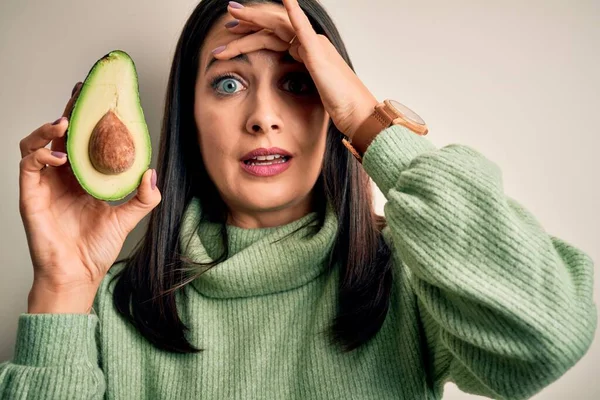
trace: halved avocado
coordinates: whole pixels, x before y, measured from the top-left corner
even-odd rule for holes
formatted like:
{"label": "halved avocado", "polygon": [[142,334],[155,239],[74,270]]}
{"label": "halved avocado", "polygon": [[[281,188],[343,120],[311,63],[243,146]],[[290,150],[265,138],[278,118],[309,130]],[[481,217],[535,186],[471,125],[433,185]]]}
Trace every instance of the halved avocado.
{"label": "halved avocado", "polygon": [[73,173],[84,190],[97,199],[110,201],[122,199],[137,188],[145,171],[149,168],[151,160],[151,140],[140,101],[137,73],[133,60],[126,52],[116,50],[109,53],[96,62],[88,74],[83,84],[70,116],[66,142],[69,159]]}

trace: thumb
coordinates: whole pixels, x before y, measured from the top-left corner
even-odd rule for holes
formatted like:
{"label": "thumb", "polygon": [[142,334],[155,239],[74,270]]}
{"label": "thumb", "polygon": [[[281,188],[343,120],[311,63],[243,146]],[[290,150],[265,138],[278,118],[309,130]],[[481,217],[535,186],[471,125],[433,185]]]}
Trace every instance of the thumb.
{"label": "thumb", "polygon": [[142,219],[160,203],[161,199],[161,194],[156,184],[157,177],[155,169],[149,169],[144,174],[137,190],[136,196],[132,198],[128,201],[116,207],[115,212],[121,227],[125,230],[127,234],[133,230]]}

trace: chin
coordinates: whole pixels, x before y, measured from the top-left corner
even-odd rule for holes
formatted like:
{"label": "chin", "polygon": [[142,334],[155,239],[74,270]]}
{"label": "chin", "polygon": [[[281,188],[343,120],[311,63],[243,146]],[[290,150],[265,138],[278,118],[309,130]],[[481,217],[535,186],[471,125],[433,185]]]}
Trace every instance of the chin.
{"label": "chin", "polygon": [[241,191],[235,194],[236,202],[242,207],[248,210],[257,211],[275,211],[289,207],[301,200],[302,194],[297,191],[297,188],[292,185],[285,185],[270,184],[266,185],[248,185]]}
{"label": "chin", "polygon": [[285,197],[277,196],[260,196],[255,193],[244,202],[244,207],[256,211],[275,211],[279,210],[284,209],[294,203],[294,199]]}

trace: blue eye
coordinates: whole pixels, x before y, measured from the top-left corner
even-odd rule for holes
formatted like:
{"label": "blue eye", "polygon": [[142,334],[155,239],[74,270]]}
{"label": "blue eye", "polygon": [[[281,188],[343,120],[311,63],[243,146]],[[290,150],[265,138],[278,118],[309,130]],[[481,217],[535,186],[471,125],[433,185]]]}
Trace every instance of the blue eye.
{"label": "blue eye", "polygon": [[216,78],[212,81],[211,85],[219,94],[230,95],[235,93],[244,88],[240,81],[236,78],[232,76],[222,76]]}

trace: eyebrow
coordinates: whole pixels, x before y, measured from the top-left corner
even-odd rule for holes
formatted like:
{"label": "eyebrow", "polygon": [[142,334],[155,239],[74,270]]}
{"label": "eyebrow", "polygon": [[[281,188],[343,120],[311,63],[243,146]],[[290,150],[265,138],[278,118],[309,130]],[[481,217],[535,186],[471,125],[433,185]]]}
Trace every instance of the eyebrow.
{"label": "eyebrow", "polygon": [[251,63],[249,59],[246,54],[242,53],[228,60],[220,60],[216,58],[212,57],[211,58],[208,63],[205,69],[205,73],[209,70],[211,66],[213,66],[216,62],[223,61],[234,61],[243,62],[248,64],[251,65]]}
{"label": "eyebrow", "polygon": [[[242,62],[247,64],[252,65],[252,64],[246,53],[242,53],[230,59],[226,60],[220,60],[213,57],[209,60],[205,69],[205,74],[216,62],[231,61]],[[293,58],[289,52],[285,52],[279,59],[280,63],[285,64],[302,64]]]}

